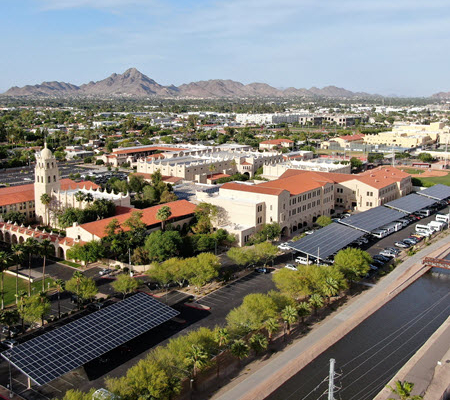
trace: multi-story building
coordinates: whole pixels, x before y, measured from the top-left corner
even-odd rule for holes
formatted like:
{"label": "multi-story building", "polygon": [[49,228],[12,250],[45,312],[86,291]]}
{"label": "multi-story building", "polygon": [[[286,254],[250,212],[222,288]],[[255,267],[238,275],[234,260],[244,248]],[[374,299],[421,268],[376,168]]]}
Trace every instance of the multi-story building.
{"label": "multi-story building", "polygon": [[307,227],[311,227],[318,217],[322,215],[331,216],[337,208],[364,211],[400,197],[410,193],[412,189],[411,176],[397,169],[384,167],[357,175],[305,171],[289,169],[278,179],[254,185],[233,182],[225,184],[215,193],[197,193],[197,200],[206,202],[216,205],[220,210],[220,218],[217,222],[218,226],[224,227],[236,236],[240,245],[244,244],[249,240],[250,236],[261,229],[264,224],[275,222],[280,224],[284,236],[290,235]]}
{"label": "multi-story building", "polygon": [[294,145],[294,141],[287,139],[273,139],[269,140],[263,141],[259,143],[259,149],[262,150],[275,150],[280,148],[284,148],[293,149]]}

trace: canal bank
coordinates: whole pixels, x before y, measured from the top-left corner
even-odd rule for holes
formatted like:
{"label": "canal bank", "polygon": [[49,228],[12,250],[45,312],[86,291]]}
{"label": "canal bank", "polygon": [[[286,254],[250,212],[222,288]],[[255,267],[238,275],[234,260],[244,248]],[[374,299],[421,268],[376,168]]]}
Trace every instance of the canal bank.
{"label": "canal bank", "polygon": [[[398,372],[390,381],[388,385],[395,387],[395,381],[405,381],[414,383],[414,389],[412,394],[424,396],[425,399],[436,400],[441,399],[443,394],[450,386],[450,317],[449,317],[403,367]],[[391,389],[384,388],[373,400],[387,400],[392,397]]]}
{"label": "canal bank", "polygon": [[395,297],[427,271],[421,263],[422,257],[443,257],[450,247],[450,236],[447,236],[421,251],[401,264],[386,277],[381,280],[377,285],[358,297],[344,309],[322,324],[307,336],[295,342],[280,354],[272,356],[271,360],[262,367],[247,377],[237,378],[232,384],[225,387],[212,398],[224,400],[246,399],[263,399],[267,397],[327,349],[344,337],[364,320]]}

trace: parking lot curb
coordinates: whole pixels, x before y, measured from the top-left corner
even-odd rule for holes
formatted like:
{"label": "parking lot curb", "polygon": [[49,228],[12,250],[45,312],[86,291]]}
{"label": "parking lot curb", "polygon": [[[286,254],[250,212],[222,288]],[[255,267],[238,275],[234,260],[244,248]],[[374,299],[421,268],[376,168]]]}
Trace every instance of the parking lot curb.
{"label": "parking lot curb", "polygon": [[204,310],[208,311],[211,310],[211,307],[196,303],[185,303],[184,305],[188,307],[200,310]]}

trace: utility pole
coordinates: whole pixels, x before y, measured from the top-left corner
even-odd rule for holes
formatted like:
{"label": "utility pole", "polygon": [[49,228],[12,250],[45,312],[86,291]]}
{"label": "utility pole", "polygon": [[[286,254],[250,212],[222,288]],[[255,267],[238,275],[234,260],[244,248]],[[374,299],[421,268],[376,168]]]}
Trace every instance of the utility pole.
{"label": "utility pole", "polygon": [[328,400],[335,400],[334,395],[334,385],[335,365],[335,359],[330,359],[329,377],[328,396]]}

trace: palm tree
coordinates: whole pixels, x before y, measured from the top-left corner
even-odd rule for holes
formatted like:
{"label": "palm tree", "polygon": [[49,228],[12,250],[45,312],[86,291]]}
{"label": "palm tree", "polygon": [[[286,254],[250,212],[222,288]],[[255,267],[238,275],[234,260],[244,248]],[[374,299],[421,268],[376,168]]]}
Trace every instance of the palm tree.
{"label": "palm tree", "polygon": [[19,280],[18,275],[19,267],[23,261],[25,253],[25,250],[24,245],[20,244],[15,244],[17,245],[12,245],[12,249],[14,258],[16,265],[16,289],[15,293],[16,299],[16,303],[17,305],[18,286],[18,282]]}
{"label": "palm tree", "polygon": [[279,321],[275,318],[270,318],[266,320],[264,325],[268,333],[268,338],[270,343],[272,340],[273,334],[277,332],[279,330],[280,326]]}
{"label": "palm tree", "polygon": [[309,304],[313,307],[315,315],[317,315],[317,311],[319,307],[320,308],[324,305],[323,298],[318,294],[312,294],[309,300]]}
{"label": "palm tree", "polygon": [[188,364],[192,367],[192,378],[194,382],[199,371],[204,368],[207,364],[209,359],[208,353],[206,351],[202,346],[192,345],[192,346],[187,355],[185,359]]}
{"label": "palm tree", "polygon": [[41,255],[43,258],[43,270],[42,287],[42,291],[46,290],[45,289],[45,274],[46,260],[47,256],[51,255],[53,247],[50,240],[46,239],[44,239],[40,245],[39,247],[39,251]]}
{"label": "palm tree", "polygon": [[32,238],[27,238],[27,239],[24,244],[26,253],[27,253],[28,257],[28,294],[30,297],[31,293],[31,265],[32,255],[38,252],[39,244],[39,243],[36,239]]}
{"label": "palm tree", "polygon": [[51,196],[46,193],[45,193],[41,195],[40,199],[41,203],[45,206],[46,212],[46,219],[47,217],[46,223],[43,224],[45,225],[49,224],[49,206],[51,202]]}
{"label": "palm tree", "polygon": [[322,292],[326,295],[328,305],[330,302],[330,297],[335,296],[340,293],[338,292],[340,291],[339,282],[335,279],[331,277],[327,277],[323,283]]}
{"label": "palm tree", "polygon": [[8,268],[10,264],[10,255],[4,251],[0,251],[0,263],[1,281],[1,285],[0,289],[1,293],[1,308],[3,311],[4,307],[4,273]]}
{"label": "palm tree", "polygon": [[297,310],[298,314],[301,319],[302,325],[304,322],[305,317],[309,316],[311,312],[311,305],[306,302],[300,302],[298,305]]}
{"label": "palm tree", "polygon": [[85,199],[84,200],[89,204],[94,201],[94,197],[92,193],[88,193],[85,195]]}
{"label": "palm tree", "polygon": [[172,214],[171,210],[169,206],[163,206],[157,211],[156,215],[156,219],[160,221],[161,221],[161,228],[164,232],[165,226],[165,222],[169,219]]}
{"label": "palm tree", "polygon": [[[386,387],[390,389],[392,392],[400,397],[400,400],[422,400],[423,398],[422,396],[416,395],[411,395],[411,393],[414,387],[414,383],[403,381],[403,382],[399,380],[395,382],[395,388],[392,387],[388,385]],[[396,400],[392,398],[391,398],[387,400]]]}
{"label": "palm tree", "polygon": [[17,296],[18,300],[19,313],[22,317],[22,332],[24,329],[24,321],[23,314],[25,299],[28,295],[27,296],[27,292],[22,290],[22,291],[19,292]]}
{"label": "palm tree", "polygon": [[[39,292],[38,296],[41,304],[43,304],[48,301],[47,296],[47,292],[43,290],[44,291]],[[41,315],[41,326],[44,326],[44,311]]]}
{"label": "palm tree", "polygon": [[239,368],[241,365],[241,360],[249,356],[249,347],[245,342],[244,340],[240,339],[239,340],[235,340],[233,344],[231,346],[231,352],[237,359],[238,357]]}
{"label": "palm tree", "polygon": [[78,191],[74,196],[77,201],[81,204],[82,201],[85,200],[85,193],[81,192],[83,191]]}
{"label": "palm tree", "polygon": [[[214,332],[214,340],[217,344],[220,350],[221,349],[225,346],[225,345],[229,343],[230,337],[228,330],[225,328],[217,328]],[[216,370],[217,377],[219,380],[220,370],[220,364],[218,360],[217,362],[217,372]]]}
{"label": "palm tree", "polygon": [[298,312],[297,310],[294,306],[288,305],[282,310],[281,315],[285,322],[287,326],[288,336],[290,333],[291,325],[297,321],[298,317]]}
{"label": "palm tree", "polygon": [[60,303],[60,295],[65,289],[65,281],[61,279],[57,279],[55,282],[57,292],[58,308],[58,318],[59,320],[61,316]]}
{"label": "palm tree", "polygon": [[256,333],[250,338],[249,343],[251,348],[252,348],[256,355],[268,348],[268,340],[266,336],[260,333]]}

